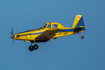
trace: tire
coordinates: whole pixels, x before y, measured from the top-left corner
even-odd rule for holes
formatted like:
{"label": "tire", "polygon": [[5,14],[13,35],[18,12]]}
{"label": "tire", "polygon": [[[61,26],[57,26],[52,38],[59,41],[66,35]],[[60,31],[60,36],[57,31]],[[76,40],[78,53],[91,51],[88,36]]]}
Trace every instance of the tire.
{"label": "tire", "polygon": [[84,36],[81,36],[81,39],[84,39]]}
{"label": "tire", "polygon": [[36,50],[40,47],[36,44],[33,46],[35,50]]}
{"label": "tire", "polygon": [[32,46],[33,47],[29,46],[29,50],[32,51],[34,50],[34,47]]}

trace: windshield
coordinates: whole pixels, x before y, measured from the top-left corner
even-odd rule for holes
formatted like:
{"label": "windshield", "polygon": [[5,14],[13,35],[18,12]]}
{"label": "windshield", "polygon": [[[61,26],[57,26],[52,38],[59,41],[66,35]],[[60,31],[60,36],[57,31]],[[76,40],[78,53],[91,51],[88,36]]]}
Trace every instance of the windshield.
{"label": "windshield", "polygon": [[42,27],[44,28],[48,25],[46,24]]}

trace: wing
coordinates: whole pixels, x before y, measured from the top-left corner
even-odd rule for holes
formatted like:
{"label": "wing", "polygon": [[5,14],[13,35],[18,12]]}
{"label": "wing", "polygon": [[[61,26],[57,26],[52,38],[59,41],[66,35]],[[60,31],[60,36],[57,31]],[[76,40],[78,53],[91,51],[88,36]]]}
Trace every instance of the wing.
{"label": "wing", "polygon": [[53,28],[55,29],[51,29],[46,31],[37,37],[36,40],[41,40],[52,39],[55,35],[58,31],[59,32],[60,29],[59,29]]}

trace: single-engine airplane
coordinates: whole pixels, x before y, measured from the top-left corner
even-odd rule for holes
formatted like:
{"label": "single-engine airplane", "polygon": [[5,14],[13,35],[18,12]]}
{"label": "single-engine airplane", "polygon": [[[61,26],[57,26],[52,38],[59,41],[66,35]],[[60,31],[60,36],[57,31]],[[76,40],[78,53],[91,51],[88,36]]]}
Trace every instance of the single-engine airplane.
{"label": "single-engine airplane", "polygon": [[[48,40],[57,39],[59,37],[70,35],[75,34],[79,34],[81,37],[81,39],[84,39],[84,35],[83,37],[81,33],[80,35],[80,33],[85,31],[85,27],[86,28],[84,24],[83,17],[82,15],[76,15],[73,23],[72,27],[65,27],[63,26],[59,23],[54,22],[50,22],[46,23],[43,27],[35,29],[30,30],[23,32],[15,34],[13,34],[13,27],[12,30],[10,38],[17,40],[22,40],[26,42],[31,42],[31,45],[30,47],[29,45],[29,50],[32,51],[35,49],[36,50],[37,50],[39,46],[35,43],[38,43],[43,42],[47,42]],[[33,44],[34,42],[34,45],[32,45]]]}

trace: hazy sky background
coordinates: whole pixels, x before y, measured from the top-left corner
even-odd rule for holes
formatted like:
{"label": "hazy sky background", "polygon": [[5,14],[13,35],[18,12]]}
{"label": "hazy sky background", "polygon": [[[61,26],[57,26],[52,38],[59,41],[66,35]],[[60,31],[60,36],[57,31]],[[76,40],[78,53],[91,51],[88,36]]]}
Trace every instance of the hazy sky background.
{"label": "hazy sky background", "polygon": [[[0,70],[105,70],[105,1],[103,0],[0,0],[0,37],[0,45],[1,43],[0,50]],[[77,14],[83,15],[84,22],[86,26],[86,32],[82,33],[85,38],[83,41],[78,34],[73,35],[59,38],[55,40],[52,42],[49,41],[45,43],[38,43],[39,47],[39,49],[35,51],[31,52],[27,49],[31,44],[32,43],[27,43],[23,41],[15,41],[14,45],[12,41],[9,37],[10,37],[11,27],[12,26],[14,30],[14,34],[20,32],[32,29],[41,27],[47,22],[56,22],[60,23],[65,26],[69,26],[71,27],[74,20],[75,15],[79,15]]]}

